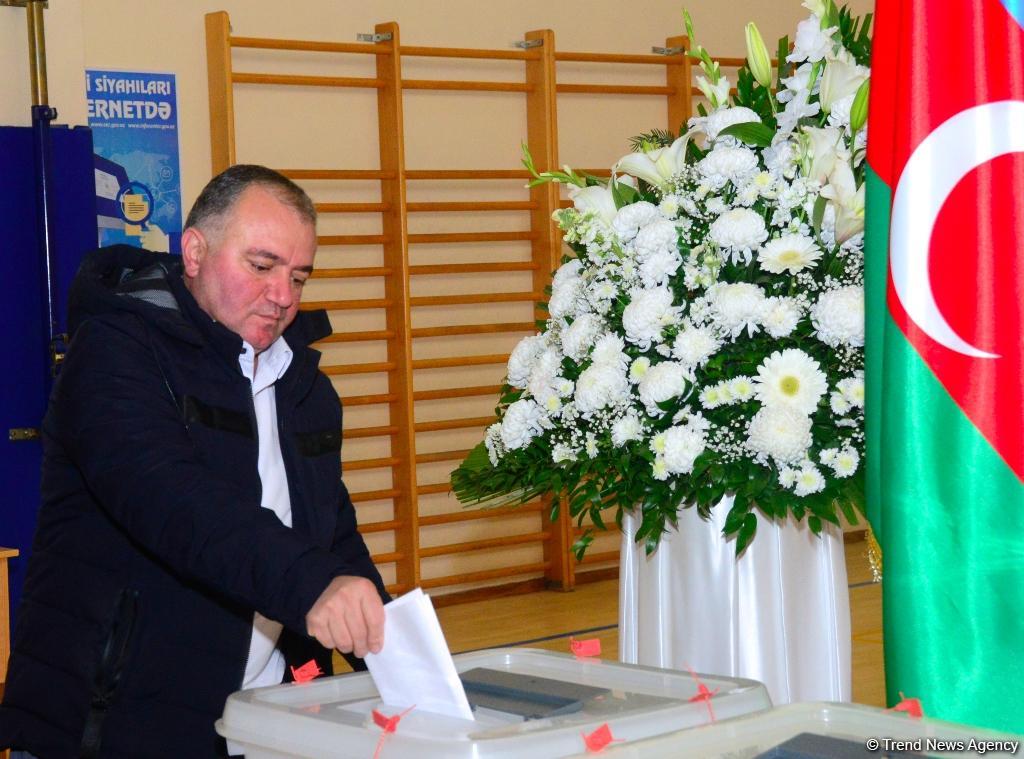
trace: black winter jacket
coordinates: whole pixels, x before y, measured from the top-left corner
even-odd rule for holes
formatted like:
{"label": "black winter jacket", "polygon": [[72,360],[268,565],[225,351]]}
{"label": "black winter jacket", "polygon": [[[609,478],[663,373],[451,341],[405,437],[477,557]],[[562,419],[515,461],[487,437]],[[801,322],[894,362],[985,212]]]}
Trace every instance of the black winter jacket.
{"label": "black winter jacket", "polygon": [[239,369],[240,337],[205,315],[183,284],[179,258],[118,246],[90,253],[80,270],[70,296],[71,346],[44,420],[42,506],[17,622],[0,720],[0,745],[26,749],[44,759],[68,757],[210,757],[225,750],[213,727],[228,695],[242,685],[254,609],[286,626],[280,643],[292,667],[314,658],[330,673],[330,653],[305,634],[304,616],[333,577],[346,574],[368,577],[388,597],[357,528],[353,507],[340,478],[341,408],[329,379],[317,369],[319,353],[307,346],[330,332],[324,312],[302,312],[284,334],[294,354],[290,367],[276,385],[278,424],[293,513],[293,529],[286,528],[261,502],[255,418],[250,385]]}

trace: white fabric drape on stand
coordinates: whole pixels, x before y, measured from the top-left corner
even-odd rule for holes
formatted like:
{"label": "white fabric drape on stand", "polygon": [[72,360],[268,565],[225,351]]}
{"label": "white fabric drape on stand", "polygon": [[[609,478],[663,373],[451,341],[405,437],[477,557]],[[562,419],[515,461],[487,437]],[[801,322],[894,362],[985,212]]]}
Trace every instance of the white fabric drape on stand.
{"label": "white fabric drape on stand", "polygon": [[619,588],[619,651],[622,662],[754,679],[765,684],[774,705],[800,701],[849,701],[851,697],[851,650],[849,604],[842,530],[827,524],[820,538],[791,518],[779,524],[758,514],[757,536],[738,560],[735,555],[735,539],[726,541],[720,532],[733,499],[727,497],[712,510],[712,519],[704,522],[693,507],[681,510],[676,528],[663,535],[657,551],[649,558],[633,538],[640,521],[630,512],[624,515]]}

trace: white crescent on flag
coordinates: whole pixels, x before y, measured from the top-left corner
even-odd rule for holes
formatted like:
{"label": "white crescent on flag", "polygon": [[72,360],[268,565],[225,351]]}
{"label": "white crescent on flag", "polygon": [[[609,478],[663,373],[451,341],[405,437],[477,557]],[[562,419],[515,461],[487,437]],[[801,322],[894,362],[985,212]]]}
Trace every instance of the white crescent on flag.
{"label": "white crescent on flag", "polygon": [[973,357],[990,359],[1000,357],[969,344],[953,330],[938,307],[933,294],[929,274],[929,253],[932,231],[942,206],[957,184],[973,169],[1002,155],[1024,151],[1024,101],[1006,100],[980,105],[960,112],[937,127],[917,147],[905,165],[894,195],[890,231],[890,272],[900,301],[910,319],[933,340],[956,352]]}

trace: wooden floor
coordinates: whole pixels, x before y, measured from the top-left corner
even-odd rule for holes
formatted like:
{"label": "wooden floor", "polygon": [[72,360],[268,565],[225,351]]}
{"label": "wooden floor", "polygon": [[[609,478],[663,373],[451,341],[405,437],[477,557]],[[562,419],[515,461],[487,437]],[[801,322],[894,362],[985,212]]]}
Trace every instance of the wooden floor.
{"label": "wooden floor", "polygon": [[[582,584],[570,593],[547,591],[502,597],[442,607],[436,610],[450,648],[455,653],[498,647],[523,646],[565,652],[570,651],[570,638],[600,638],[602,646],[602,658],[617,660],[618,637],[617,620],[618,592],[616,579]],[[846,554],[851,610],[853,688],[853,701],[869,705],[885,706],[882,634],[881,585],[872,582],[864,540],[846,543]]]}

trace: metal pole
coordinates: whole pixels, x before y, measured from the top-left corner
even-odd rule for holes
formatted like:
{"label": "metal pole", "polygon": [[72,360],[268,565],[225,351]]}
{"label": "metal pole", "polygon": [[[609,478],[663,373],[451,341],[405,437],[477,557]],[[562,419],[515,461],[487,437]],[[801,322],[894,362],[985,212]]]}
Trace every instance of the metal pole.
{"label": "metal pole", "polygon": [[45,37],[42,0],[29,0],[26,4],[32,97],[32,122],[37,183],[37,225],[40,257],[43,269],[42,285],[44,310],[43,316],[48,337],[47,360],[50,375],[55,374],[59,360],[63,355],[63,343],[57,323],[55,309],[55,273],[51,231],[52,221],[51,197],[52,151],[50,124],[57,116],[56,110],[48,105]]}
{"label": "metal pole", "polygon": [[30,74],[33,106],[48,104],[45,38],[43,12],[43,3],[35,0],[28,0],[26,4],[28,27],[28,47],[30,62]]}

